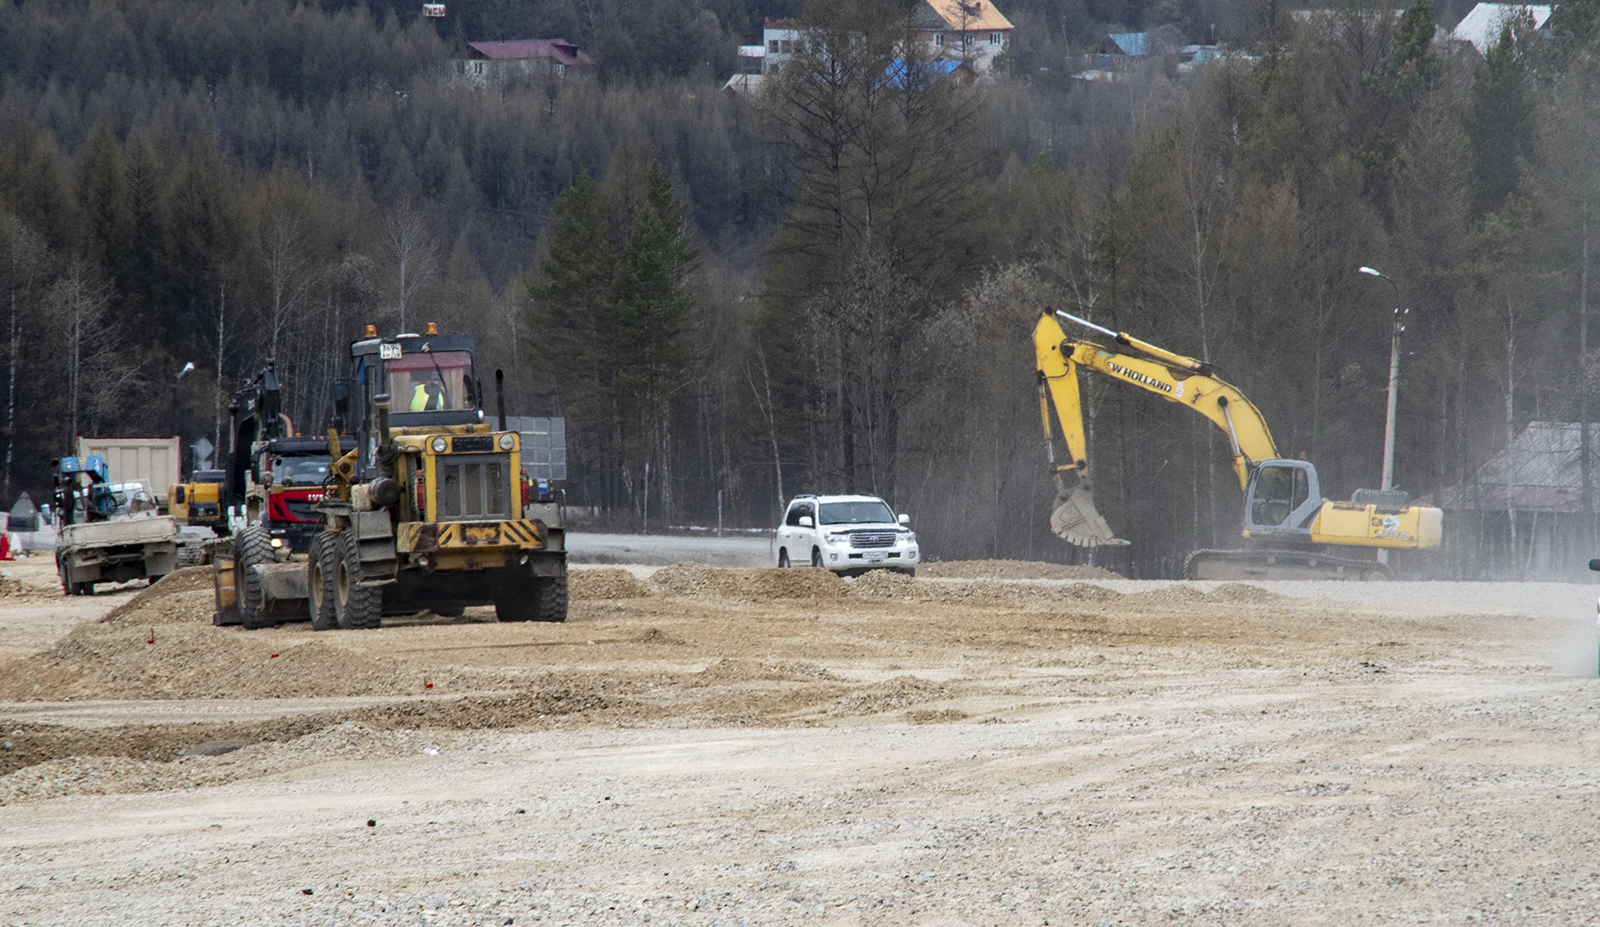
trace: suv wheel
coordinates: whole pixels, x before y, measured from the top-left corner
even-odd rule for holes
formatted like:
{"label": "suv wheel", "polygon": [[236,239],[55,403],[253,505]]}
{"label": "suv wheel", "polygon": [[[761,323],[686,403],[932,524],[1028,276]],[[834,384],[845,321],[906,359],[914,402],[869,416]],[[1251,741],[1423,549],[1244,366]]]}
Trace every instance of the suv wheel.
{"label": "suv wheel", "polygon": [[813,548],[811,560],[811,566],[814,568],[824,568],[823,559],[819,548]]}
{"label": "suv wheel", "polygon": [[790,568],[792,565],[786,549],[780,549],[778,555],[778,567],[785,569]]}

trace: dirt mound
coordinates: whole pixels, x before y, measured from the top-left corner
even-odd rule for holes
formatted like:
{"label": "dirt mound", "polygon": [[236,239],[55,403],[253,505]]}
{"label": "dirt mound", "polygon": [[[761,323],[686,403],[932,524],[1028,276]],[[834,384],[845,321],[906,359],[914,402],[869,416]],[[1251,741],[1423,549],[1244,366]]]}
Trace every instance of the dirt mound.
{"label": "dirt mound", "polygon": [[810,663],[794,661],[777,663],[725,658],[712,664],[698,674],[698,682],[703,685],[713,685],[760,681],[803,681],[836,680],[840,678],[823,667]]}
{"label": "dirt mound", "polygon": [[905,717],[909,723],[920,725],[926,724],[955,723],[971,717],[968,713],[955,709],[933,710],[920,709],[906,712]]}
{"label": "dirt mound", "polygon": [[915,578],[899,572],[879,569],[870,571],[854,579],[851,585],[851,592],[860,596],[879,598],[896,598],[901,599],[921,597],[924,593],[921,586]]}
{"label": "dirt mound", "polygon": [[102,623],[117,627],[129,627],[174,624],[210,623],[215,605],[211,565],[180,568],[118,606],[101,619]]}
{"label": "dirt mound", "polygon": [[[148,628],[93,624],[80,626],[50,649],[7,665],[0,677],[0,698],[21,699],[146,698],[261,698],[411,694],[424,691],[421,670],[407,669],[400,661],[320,642],[287,646],[262,637],[156,622],[153,643]],[[200,593],[190,592],[174,597],[174,602]]]}
{"label": "dirt mound", "polygon": [[1118,574],[1100,567],[1011,560],[973,560],[969,561],[947,561],[923,563],[919,568],[920,574],[931,578],[970,579],[1108,580],[1123,578]]}
{"label": "dirt mound", "polygon": [[1255,586],[1242,583],[1224,583],[1211,591],[1207,597],[1215,601],[1249,604],[1275,604],[1291,601],[1290,597]]}
{"label": "dirt mound", "polygon": [[135,600],[147,594],[164,592],[168,594],[197,590],[211,591],[213,587],[213,567],[209,565],[183,567],[168,574],[134,598]]}
{"label": "dirt mound", "polygon": [[1129,606],[1153,605],[1182,605],[1203,602],[1206,598],[1206,594],[1198,588],[1184,585],[1171,585],[1163,588],[1126,595],[1124,601]]}
{"label": "dirt mound", "polygon": [[679,596],[706,595],[739,598],[761,601],[781,599],[839,599],[848,595],[848,588],[844,581],[831,571],[807,568],[788,569],[762,568],[722,569],[691,562],[682,562],[656,571],[646,584],[652,593]]}
{"label": "dirt mound", "polygon": [[649,627],[631,640],[635,643],[648,644],[681,645],[686,642],[682,639],[671,635],[656,627]]}
{"label": "dirt mound", "polygon": [[1086,602],[1107,602],[1123,598],[1121,593],[1088,583],[1076,583],[1064,586],[1056,586],[994,581],[972,581],[959,583],[945,582],[924,584],[931,596],[940,600],[984,607],[1040,607],[1049,608]]}
{"label": "dirt mound", "polygon": [[118,607],[101,619],[101,624],[119,628],[145,628],[162,625],[211,625],[215,606],[214,593],[208,589],[180,591],[170,595],[156,594],[153,588],[142,593],[136,598]]}
{"label": "dirt mound", "polygon": [[186,751],[170,761],[121,755],[86,755],[57,758],[31,765],[0,778],[0,806],[77,795],[126,794],[219,785],[314,762],[359,753],[363,757],[379,758],[422,752],[431,735],[415,732],[389,732],[347,722],[285,742],[249,743],[222,753]]}
{"label": "dirt mound", "polygon": [[617,568],[572,570],[569,574],[569,587],[571,598],[575,600],[610,600],[642,597],[649,594],[647,587],[626,570]]}
{"label": "dirt mound", "polygon": [[906,601],[940,601],[980,607],[1014,608],[1051,607],[1088,602],[1106,602],[1123,598],[1121,593],[1090,583],[1073,583],[1069,585],[1044,585],[1011,581],[986,580],[926,582],[901,574],[882,570],[870,572],[854,580],[849,589],[858,597]]}
{"label": "dirt mound", "polygon": [[948,691],[945,685],[928,681],[911,675],[902,675],[878,684],[862,687],[848,695],[834,701],[829,710],[830,715],[852,717],[898,710],[946,697]]}

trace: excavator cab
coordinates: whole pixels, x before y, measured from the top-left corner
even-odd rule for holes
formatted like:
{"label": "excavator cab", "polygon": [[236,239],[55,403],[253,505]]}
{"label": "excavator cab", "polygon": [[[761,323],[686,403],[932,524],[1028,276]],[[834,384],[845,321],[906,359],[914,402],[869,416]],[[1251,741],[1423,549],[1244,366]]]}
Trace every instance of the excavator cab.
{"label": "excavator cab", "polygon": [[1245,537],[1304,539],[1309,537],[1311,523],[1323,504],[1316,468],[1311,463],[1301,460],[1269,460],[1259,463],[1251,472],[1247,491],[1244,532]]}

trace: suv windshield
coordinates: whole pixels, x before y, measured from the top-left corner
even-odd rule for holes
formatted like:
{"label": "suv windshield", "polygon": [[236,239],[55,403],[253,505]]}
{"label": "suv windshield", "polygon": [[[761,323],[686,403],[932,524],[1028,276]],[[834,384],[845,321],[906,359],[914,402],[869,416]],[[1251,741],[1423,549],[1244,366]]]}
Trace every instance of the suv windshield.
{"label": "suv windshield", "polygon": [[820,507],[820,525],[882,523],[893,523],[895,519],[887,504],[878,500],[864,501],[836,502],[822,503]]}

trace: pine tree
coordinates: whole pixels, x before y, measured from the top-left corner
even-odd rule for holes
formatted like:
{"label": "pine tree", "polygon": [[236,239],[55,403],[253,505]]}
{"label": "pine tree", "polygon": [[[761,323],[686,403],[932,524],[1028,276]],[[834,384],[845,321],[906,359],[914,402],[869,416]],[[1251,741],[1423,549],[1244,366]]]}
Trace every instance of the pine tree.
{"label": "pine tree", "polygon": [[670,182],[658,164],[648,167],[646,198],[631,223],[627,245],[617,263],[614,288],[615,300],[607,342],[616,352],[620,403],[625,422],[635,422],[624,452],[643,482],[643,499],[648,500],[652,484],[661,486],[662,515],[671,511],[670,470],[673,453],[670,428],[674,398],[685,379],[690,357],[681,340],[695,302],[687,283],[698,266],[698,252],[689,244],[682,220],[682,209],[672,195]]}
{"label": "pine tree", "polygon": [[540,262],[541,279],[526,284],[532,303],[528,336],[537,390],[545,396],[548,409],[569,419],[569,453],[575,476],[591,476],[588,482],[598,504],[619,505],[622,493],[616,475],[620,465],[617,381],[614,365],[601,334],[609,330],[616,256],[603,221],[597,187],[587,172],[583,172],[556,198],[547,252]]}

